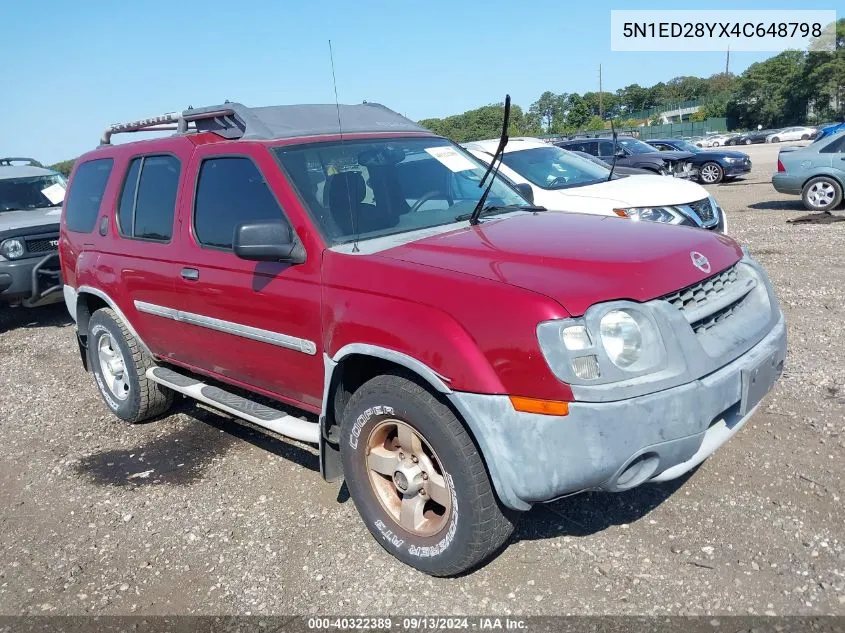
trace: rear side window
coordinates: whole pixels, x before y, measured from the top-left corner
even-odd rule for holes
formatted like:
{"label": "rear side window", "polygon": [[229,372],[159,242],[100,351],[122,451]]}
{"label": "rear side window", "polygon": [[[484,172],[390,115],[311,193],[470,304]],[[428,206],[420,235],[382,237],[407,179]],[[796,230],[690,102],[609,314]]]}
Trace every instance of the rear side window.
{"label": "rear side window", "polygon": [[845,153],[845,135],[842,135],[839,139],[834,141],[830,143],[826,146],[819,150],[820,153]]}
{"label": "rear side window", "polygon": [[194,228],[197,239],[201,245],[231,250],[236,226],[243,223],[267,221],[285,221],[283,211],[270,190],[257,166],[247,157],[222,157],[204,160],[200,168],[196,193],[194,216]]}
{"label": "rear side window", "polygon": [[127,237],[167,242],[171,239],[180,170],[180,161],[172,155],[155,155],[135,158],[130,164],[124,184],[117,212],[118,222],[121,234]]}
{"label": "rear side window", "polygon": [[78,167],[71,184],[65,208],[67,228],[71,231],[85,233],[90,233],[95,226],[103,196],[113,165],[113,161],[110,157],[85,162]]}

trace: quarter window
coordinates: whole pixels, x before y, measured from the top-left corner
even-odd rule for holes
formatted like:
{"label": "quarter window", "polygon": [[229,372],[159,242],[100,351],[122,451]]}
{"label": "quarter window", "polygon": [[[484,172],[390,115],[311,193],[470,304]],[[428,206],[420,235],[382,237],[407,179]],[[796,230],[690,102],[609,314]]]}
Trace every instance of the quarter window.
{"label": "quarter window", "polygon": [[231,250],[236,227],[244,223],[268,221],[285,221],[283,211],[270,190],[257,166],[250,159],[243,157],[223,157],[204,160],[200,168],[197,185],[194,214],[194,228],[197,240],[202,245]]}
{"label": "quarter window", "polygon": [[89,161],[82,164],[77,168],[69,191],[65,209],[67,228],[71,231],[85,233],[90,233],[95,226],[104,193],[114,161],[110,158],[104,158]]}
{"label": "quarter window", "polygon": [[176,157],[166,155],[144,156],[133,159],[128,170],[117,212],[118,222],[121,233],[125,236],[140,239],[167,241],[171,239],[180,170],[180,162]]}

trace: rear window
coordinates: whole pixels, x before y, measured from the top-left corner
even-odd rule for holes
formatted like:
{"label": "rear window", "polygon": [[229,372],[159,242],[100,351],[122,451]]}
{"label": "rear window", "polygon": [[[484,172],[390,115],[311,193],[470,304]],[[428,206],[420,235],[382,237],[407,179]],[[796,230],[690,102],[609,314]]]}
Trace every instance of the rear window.
{"label": "rear window", "polygon": [[122,235],[134,238],[161,241],[167,241],[171,239],[180,170],[180,161],[172,155],[152,155],[133,159],[128,170],[117,213],[119,227]]}
{"label": "rear window", "polygon": [[77,169],[71,183],[65,208],[67,228],[71,231],[85,233],[90,233],[94,228],[104,193],[113,165],[113,161],[110,157],[88,161],[82,164]]}

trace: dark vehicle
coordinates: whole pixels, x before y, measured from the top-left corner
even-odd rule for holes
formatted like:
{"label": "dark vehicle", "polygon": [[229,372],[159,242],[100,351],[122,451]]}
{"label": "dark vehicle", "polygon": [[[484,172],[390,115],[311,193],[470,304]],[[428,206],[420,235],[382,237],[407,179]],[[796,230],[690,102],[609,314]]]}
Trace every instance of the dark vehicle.
{"label": "dark vehicle", "polygon": [[[620,136],[617,140],[616,148],[617,152],[616,161],[616,167],[630,167],[644,169],[654,174],[671,175],[683,177],[689,177],[692,166],[688,159],[692,157],[692,152],[661,152],[641,141],[633,138]],[[613,161],[614,155],[614,142],[610,139],[572,139],[574,140],[559,141],[554,144],[566,150],[583,152],[600,158],[609,163]]]}
{"label": "dark vehicle", "polygon": [[765,143],[768,136],[777,133],[780,129],[764,129],[760,130],[754,130],[746,132],[734,138],[727,141],[724,145],[748,145],[752,144]]}
{"label": "dark vehicle", "polygon": [[647,143],[660,151],[675,151],[690,152],[694,155],[690,160],[698,171],[699,181],[703,184],[715,184],[725,180],[729,180],[751,171],[751,161],[748,155],[738,151],[707,149],[702,149],[686,141],[678,139],[651,139]]}
{"label": "dark vehicle", "polygon": [[39,162],[29,158],[0,158],[0,305],[33,307],[62,300],[62,286],[59,268],[58,251],[60,208],[64,197],[66,182],[61,174],[43,167]]}
{"label": "dark vehicle", "polygon": [[[617,165],[614,169],[614,175],[624,176],[631,175],[653,175],[653,171],[646,169],[621,166]],[[611,164],[596,156],[580,151],[572,151],[572,153],[603,167],[609,169],[611,168]]]}

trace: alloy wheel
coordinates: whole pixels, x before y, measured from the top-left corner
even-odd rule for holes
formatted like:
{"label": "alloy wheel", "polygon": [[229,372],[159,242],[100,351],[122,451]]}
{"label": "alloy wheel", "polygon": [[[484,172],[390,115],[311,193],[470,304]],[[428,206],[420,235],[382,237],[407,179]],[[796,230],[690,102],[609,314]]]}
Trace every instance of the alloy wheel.
{"label": "alloy wheel", "polygon": [[119,346],[115,343],[110,334],[106,333],[99,339],[98,348],[98,356],[100,367],[105,384],[113,396],[121,401],[126,400],[130,393],[130,385],[127,374],[124,358]]}
{"label": "alloy wheel", "polygon": [[439,459],[423,437],[407,423],[394,419],[388,419],[377,425],[369,435],[366,453],[366,465],[372,490],[384,509],[396,523],[408,532],[421,536],[430,536],[438,533],[447,525],[452,509],[452,490]]}
{"label": "alloy wheel", "polygon": [[717,165],[713,164],[707,164],[702,167],[700,174],[703,181],[708,184],[712,184],[716,182],[720,179],[721,174],[721,170]]}

